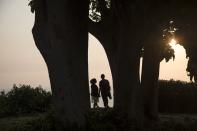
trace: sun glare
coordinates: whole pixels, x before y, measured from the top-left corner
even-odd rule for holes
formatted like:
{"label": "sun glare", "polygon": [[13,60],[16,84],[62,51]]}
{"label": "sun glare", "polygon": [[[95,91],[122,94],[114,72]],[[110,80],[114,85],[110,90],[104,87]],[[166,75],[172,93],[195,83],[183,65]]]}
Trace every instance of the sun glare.
{"label": "sun glare", "polygon": [[174,50],[177,48],[177,43],[175,39],[172,39],[169,44]]}
{"label": "sun glare", "polygon": [[179,45],[175,39],[172,39],[169,44],[173,49],[174,49],[176,56],[178,52],[178,54],[181,53],[181,51],[183,48],[180,44]]}

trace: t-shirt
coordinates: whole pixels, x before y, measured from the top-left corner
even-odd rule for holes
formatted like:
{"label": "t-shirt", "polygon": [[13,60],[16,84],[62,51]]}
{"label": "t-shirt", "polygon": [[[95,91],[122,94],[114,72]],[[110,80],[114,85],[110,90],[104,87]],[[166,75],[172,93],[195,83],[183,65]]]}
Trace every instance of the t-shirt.
{"label": "t-shirt", "polygon": [[92,85],[91,86],[91,96],[99,97],[98,88],[98,86],[94,84]]}
{"label": "t-shirt", "polygon": [[108,96],[109,92],[110,92],[110,88],[109,81],[105,79],[104,79],[100,81],[99,84],[100,90],[102,95],[104,95]]}

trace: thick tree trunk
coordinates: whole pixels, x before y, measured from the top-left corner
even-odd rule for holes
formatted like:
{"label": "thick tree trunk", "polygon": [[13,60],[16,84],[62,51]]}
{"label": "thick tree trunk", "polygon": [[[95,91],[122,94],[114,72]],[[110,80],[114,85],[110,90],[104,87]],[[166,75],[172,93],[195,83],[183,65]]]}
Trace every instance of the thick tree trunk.
{"label": "thick tree trunk", "polygon": [[121,112],[119,113],[126,114],[131,119],[136,118],[138,113],[136,113],[137,97],[138,92],[140,83],[139,79],[139,75],[140,53],[140,48],[138,44],[137,46],[137,41],[134,37],[135,37],[135,32],[134,30],[130,30],[131,25],[125,26],[127,25],[122,23],[120,24],[113,22],[110,26],[106,26],[106,23],[109,23],[109,21],[105,23],[99,22],[101,23],[90,23],[90,26],[89,31],[100,41],[104,48],[106,52],[109,62],[112,74],[113,79],[114,95],[114,108]]}
{"label": "thick tree trunk", "polygon": [[89,103],[88,68],[88,8],[88,0],[77,1],[69,0],[54,1],[50,0],[39,4],[39,6],[36,10],[35,24],[32,30],[35,42],[43,57],[47,65],[49,74],[52,92],[53,99],[53,103],[55,108],[56,116],[60,122],[64,127],[72,123],[76,123],[80,126],[83,126],[85,122],[85,118],[84,116],[90,105]]}
{"label": "thick tree trunk", "polygon": [[137,28],[133,27],[133,22],[129,22],[129,17],[127,22],[127,19],[119,19],[119,20],[116,32],[117,33],[115,37],[116,38],[117,46],[117,50],[116,54],[117,58],[116,63],[113,63],[116,69],[115,77],[115,81],[114,94],[115,94],[114,101],[114,105],[116,109],[121,111],[124,114],[128,115],[129,120],[130,119],[136,119],[137,115],[136,111],[137,101],[137,88],[138,90],[140,84],[139,79],[139,67],[140,57],[139,55],[140,51],[137,39],[136,38],[135,29]]}
{"label": "thick tree trunk", "polygon": [[[149,119],[150,120],[157,120],[158,118],[158,81],[159,75],[160,61],[160,57],[159,55],[160,51],[160,47],[159,45],[161,42],[159,38],[163,35],[156,35],[154,36],[150,36],[149,40],[145,41],[147,42],[144,47],[144,53],[142,69],[141,82],[141,84],[143,95],[144,114],[145,118]],[[158,32],[157,34],[159,34]]]}
{"label": "thick tree trunk", "polygon": [[[128,4],[124,3],[123,8],[118,5],[120,7],[112,7],[110,18],[105,18],[98,23],[94,23],[90,22],[90,26],[89,31],[100,41],[104,48],[106,52],[109,62],[111,69],[113,79],[114,95],[114,108],[118,110],[123,114],[127,114],[130,119],[135,118],[137,113],[136,112],[137,99],[138,91],[140,83],[139,78],[139,74],[140,52],[140,46],[137,38],[136,31],[137,33],[139,28],[131,20],[130,15],[126,15],[123,13],[129,14],[130,9],[124,10]],[[124,16],[124,19],[120,18]]]}

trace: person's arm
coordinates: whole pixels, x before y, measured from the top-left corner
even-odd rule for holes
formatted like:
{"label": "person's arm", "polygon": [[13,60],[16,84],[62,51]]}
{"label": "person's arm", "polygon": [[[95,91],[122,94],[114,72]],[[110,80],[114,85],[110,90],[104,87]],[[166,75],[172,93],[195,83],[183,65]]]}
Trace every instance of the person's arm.
{"label": "person's arm", "polygon": [[99,83],[99,95],[101,95],[101,91],[100,89],[101,85],[100,87],[100,81]]}
{"label": "person's arm", "polygon": [[110,84],[108,80],[107,79],[108,89],[108,95],[109,99],[112,99],[111,90]]}
{"label": "person's arm", "polygon": [[100,97],[100,91],[98,86],[96,84],[97,92],[98,97]]}
{"label": "person's arm", "polygon": [[91,85],[91,94],[90,94],[92,97],[93,87],[92,86],[94,85]]}
{"label": "person's arm", "polygon": [[111,91],[111,89],[109,81],[107,79],[109,91]]}

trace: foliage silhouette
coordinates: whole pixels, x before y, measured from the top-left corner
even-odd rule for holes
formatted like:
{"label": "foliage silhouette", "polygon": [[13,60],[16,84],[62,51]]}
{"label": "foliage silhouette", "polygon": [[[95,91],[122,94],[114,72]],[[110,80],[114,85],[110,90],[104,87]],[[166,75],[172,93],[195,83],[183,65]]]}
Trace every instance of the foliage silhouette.
{"label": "foliage silhouette", "polygon": [[40,87],[38,87],[34,88],[29,85],[20,85],[18,86],[14,85],[12,89],[8,92],[0,95],[0,117],[9,116],[26,114],[35,113],[42,113],[47,111],[48,110],[49,110],[51,102],[51,93],[46,91]]}
{"label": "foliage silhouette", "polygon": [[196,99],[197,101],[197,84],[195,83],[190,83],[179,81],[169,80],[171,81],[162,80],[160,81],[159,82],[159,111],[162,113],[183,113],[187,114],[192,113],[197,113],[197,106],[195,102]]}

